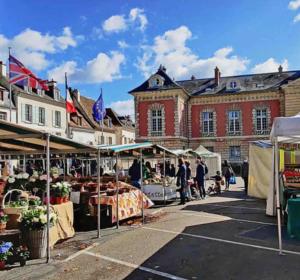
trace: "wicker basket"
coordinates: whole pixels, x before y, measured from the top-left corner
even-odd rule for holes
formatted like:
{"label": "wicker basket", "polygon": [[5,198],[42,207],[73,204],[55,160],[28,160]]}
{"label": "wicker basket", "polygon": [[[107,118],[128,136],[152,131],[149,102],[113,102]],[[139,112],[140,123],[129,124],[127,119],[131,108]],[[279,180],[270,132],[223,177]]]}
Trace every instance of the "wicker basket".
{"label": "wicker basket", "polygon": [[29,197],[28,193],[24,192],[24,191],[16,189],[11,189],[13,190],[9,190],[4,196],[2,202],[2,208],[5,214],[10,215],[20,215],[23,211],[28,209],[28,204],[27,206],[13,207],[9,207],[6,205],[5,204],[6,197],[9,195],[9,203],[11,200],[11,196],[13,192],[17,192],[21,194],[23,198],[24,197],[28,202],[28,197]]}
{"label": "wicker basket", "polygon": [[22,231],[22,238],[23,244],[26,244],[29,249],[30,253],[30,258],[33,259],[37,259],[46,257],[47,253],[47,231],[45,227],[44,229],[40,230],[26,230]]}

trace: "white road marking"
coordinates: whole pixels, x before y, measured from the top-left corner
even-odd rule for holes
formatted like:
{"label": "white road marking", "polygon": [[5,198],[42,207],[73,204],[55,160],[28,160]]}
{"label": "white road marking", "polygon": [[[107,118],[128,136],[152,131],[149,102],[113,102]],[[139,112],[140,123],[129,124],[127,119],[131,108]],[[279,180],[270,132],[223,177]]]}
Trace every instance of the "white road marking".
{"label": "white road marking", "polygon": [[[277,224],[276,223],[272,223],[257,221],[243,219],[233,218],[217,214],[214,214],[206,215],[205,212],[198,212],[201,214],[197,214],[185,212],[180,212],[182,214],[192,216],[204,217],[216,219],[219,219],[223,217],[228,218],[227,220],[240,221],[240,222],[255,223],[265,225],[272,225],[277,226]],[[181,210],[184,211],[188,211],[186,210]],[[174,212],[174,213],[178,213],[179,212]],[[203,213],[205,214],[202,214]]]}
{"label": "white road marking", "polygon": [[71,260],[86,252],[91,249],[99,245],[99,243],[93,243],[93,244],[82,250],[75,252],[77,253],[72,254],[67,258],[63,260],[62,261],[62,262],[66,262]]}
{"label": "white road marking", "polygon": [[[279,249],[271,247],[261,246],[248,243],[246,243],[234,241],[223,239],[210,237],[208,236],[192,234],[182,232],[178,232],[174,231],[155,228],[144,226],[143,229],[146,229],[161,232],[177,235],[181,235],[191,237],[208,240],[231,244],[238,245],[246,247],[251,247],[253,248],[267,250],[272,251],[279,252]],[[285,253],[297,255],[300,255],[300,252],[294,251],[284,250],[281,252]]]}
{"label": "white road marking", "polygon": [[179,277],[174,275],[156,270],[142,266],[141,266],[131,263],[117,259],[102,255],[86,251],[84,253],[91,256],[97,257],[104,260],[115,263],[132,268],[147,272],[160,276],[170,279],[177,280],[188,280],[185,278]]}

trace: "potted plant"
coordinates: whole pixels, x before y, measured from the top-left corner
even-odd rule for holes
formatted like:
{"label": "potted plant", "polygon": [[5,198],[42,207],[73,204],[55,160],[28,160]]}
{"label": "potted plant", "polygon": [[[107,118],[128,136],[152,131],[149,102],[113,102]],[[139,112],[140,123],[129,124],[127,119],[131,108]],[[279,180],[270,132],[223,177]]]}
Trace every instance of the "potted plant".
{"label": "potted plant", "polygon": [[0,232],[5,231],[6,227],[6,224],[8,220],[8,215],[6,214],[1,210],[0,211]]}
{"label": "potted plant", "polygon": [[[47,211],[45,206],[37,206],[37,207],[29,209],[23,212],[21,216],[21,225],[20,225],[22,236],[24,242],[28,247],[30,251],[31,258],[42,258],[46,256],[47,246],[46,238],[47,216]],[[50,209],[50,226],[54,225],[56,218],[56,214]]]}
{"label": "potted plant", "polygon": [[12,243],[10,242],[3,242],[5,243],[0,243],[0,270],[3,270],[5,268],[5,264],[8,258],[8,257],[12,255],[11,249],[12,247]]}
{"label": "potted plant", "polygon": [[56,184],[52,185],[52,187],[54,191],[55,196],[55,200],[56,204],[60,204],[64,202],[68,201],[70,190],[70,184],[67,182],[57,182]]}
{"label": "potted plant", "polygon": [[30,253],[27,247],[22,245],[20,246],[15,248],[14,253],[14,254],[19,262],[20,262],[20,266],[22,267],[26,265],[26,261],[29,259]]}

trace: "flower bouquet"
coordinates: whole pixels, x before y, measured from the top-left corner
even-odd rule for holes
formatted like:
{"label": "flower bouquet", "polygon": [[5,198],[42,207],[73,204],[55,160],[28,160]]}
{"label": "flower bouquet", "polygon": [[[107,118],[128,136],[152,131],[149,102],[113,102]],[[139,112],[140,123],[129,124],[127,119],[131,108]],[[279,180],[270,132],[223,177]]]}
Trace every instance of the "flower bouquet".
{"label": "flower bouquet", "polygon": [[10,242],[5,242],[0,244],[0,270],[3,270],[5,268],[5,264],[8,258],[8,257],[12,255],[11,249],[12,247],[12,243]]}
{"label": "flower bouquet", "polygon": [[70,191],[70,187],[71,185],[67,182],[59,182],[51,186],[52,189],[55,197],[55,202],[56,204],[60,204],[64,202],[67,202],[69,198]]}
{"label": "flower bouquet", "polygon": [[6,227],[6,224],[8,220],[8,215],[6,215],[1,209],[0,212],[0,232],[5,231]]}
{"label": "flower bouquet", "polygon": [[16,175],[8,177],[7,182],[5,189],[5,193],[6,192],[11,189],[16,189],[25,190],[27,185],[29,181],[29,174],[25,172],[23,172]]}
{"label": "flower bouquet", "polygon": [[[46,238],[47,218],[47,211],[45,206],[38,206],[31,209],[24,211],[21,216],[21,231],[22,235],[23,243],[27,245],[30,251],[31,258],[42,258],[46,256],[47,246]],[[53,226],[57,218],[55,213],[50,209],[50,226]]]}

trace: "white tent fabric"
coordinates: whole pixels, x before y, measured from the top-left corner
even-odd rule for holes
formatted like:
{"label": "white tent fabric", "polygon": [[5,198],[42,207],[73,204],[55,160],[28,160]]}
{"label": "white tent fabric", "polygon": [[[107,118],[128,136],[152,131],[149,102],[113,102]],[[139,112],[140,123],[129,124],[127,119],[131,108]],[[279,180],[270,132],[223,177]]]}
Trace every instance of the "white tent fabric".
{"label": "white tent fabric", "polygon": [[276,203],[278,226],[279,250],[282,255],[282,248],[281,225],[281,214],[279,196],[279,162],[278,143],[300,143],[300,116],[298,113],[296,116],[290,117],[279,117],[275,118],[273,124],[271,132],[271,140],[273,144],[273,152],[274,156],[272,165],[273,169],[274,179],[274,184],[270,184],[269,194],[267,202],[267,213],[272,211],[274,212],[274,199],[276,196]]}
{"label": "white tent fabric", "polygon": [[195,150],[194,149],[194,153],[204,158],[208,168],[208,172],[207,176],[210,177],[216,175],[217,170],[218,171],[222,172],[221,163],[222,165],[221,159],[221,155],[217,153],[211,152],[201,145]]}

